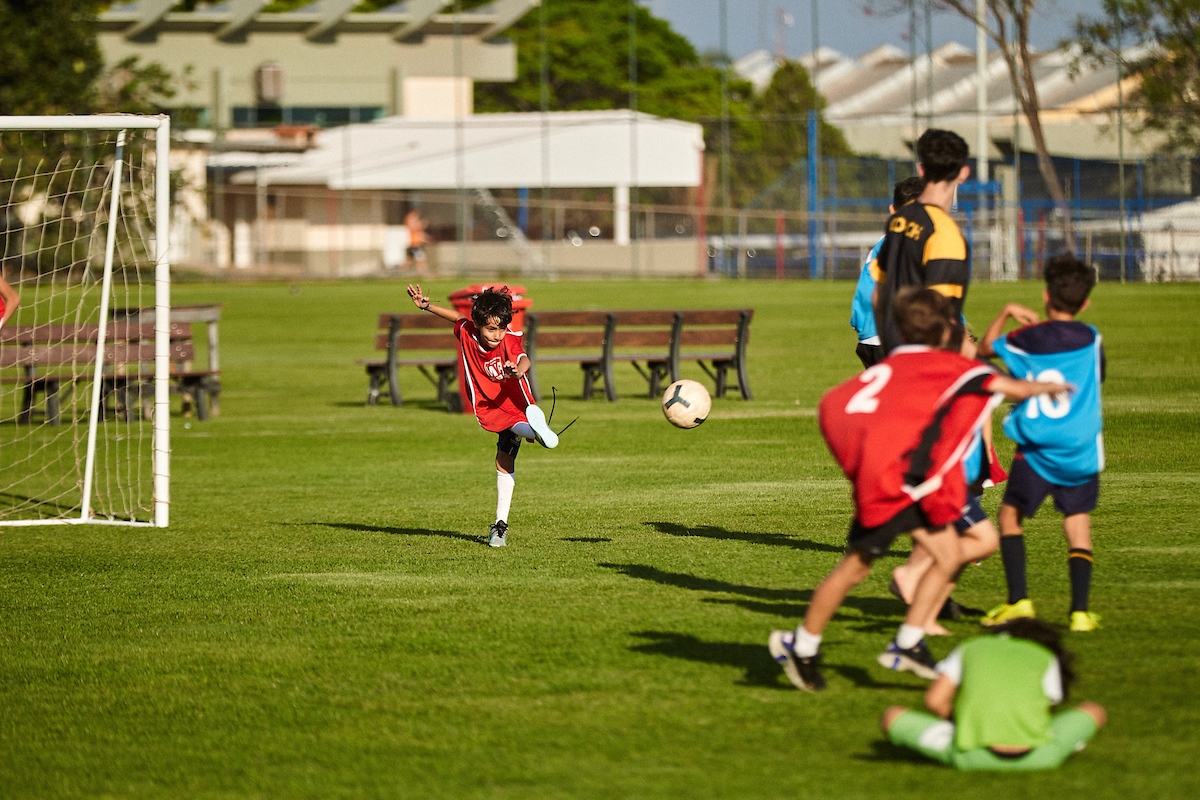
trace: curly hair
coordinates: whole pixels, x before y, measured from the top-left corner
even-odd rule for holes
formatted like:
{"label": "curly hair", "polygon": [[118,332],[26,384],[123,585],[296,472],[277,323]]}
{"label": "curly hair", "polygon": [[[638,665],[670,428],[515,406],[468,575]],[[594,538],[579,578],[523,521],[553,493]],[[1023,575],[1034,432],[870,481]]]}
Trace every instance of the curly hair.
{"label": "curly hair", "polygon": [[476,297],[473,303],[471,315],[472,320],[477,327],[482,328],[493,318],[501,328],[506,328],[512,320],[513,316],[512,298],[507,286],[497,289],[487,288]]}

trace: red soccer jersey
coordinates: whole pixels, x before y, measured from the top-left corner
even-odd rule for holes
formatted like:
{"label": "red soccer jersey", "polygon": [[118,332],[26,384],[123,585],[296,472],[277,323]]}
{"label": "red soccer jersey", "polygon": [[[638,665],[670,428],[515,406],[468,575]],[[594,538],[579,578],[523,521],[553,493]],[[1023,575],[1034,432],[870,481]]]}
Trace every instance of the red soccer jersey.
{"label": "red soccer jersey", "polygon": [[527,421],[525,409],[535,401],[526,378],[515,379],[505,376],[504,365],[508,361],[516,365],[522,357],[528,358],[523,349],[520,333],[508,330],[498,346],[490,350],[485,348],[476,326],[469,318],[455,322],[454,332],[459,341],[460,361],[470,404],[481,426],[486,430],[499,433],[510,428],[518,422]]}
{"label": "red soccer jersey", "polygon": [[959,518],[967,499],[967,486],[961,462],[976,431],[1002,397],[986,391],[996,373],[990,366],[948,351],[908,345],[896,348],[885,360],[829,391],[819,404],[819,424],[829,448],[852,484],[858,524],[868,528],[879,527],[916,501],[931,526],[939,528]]}

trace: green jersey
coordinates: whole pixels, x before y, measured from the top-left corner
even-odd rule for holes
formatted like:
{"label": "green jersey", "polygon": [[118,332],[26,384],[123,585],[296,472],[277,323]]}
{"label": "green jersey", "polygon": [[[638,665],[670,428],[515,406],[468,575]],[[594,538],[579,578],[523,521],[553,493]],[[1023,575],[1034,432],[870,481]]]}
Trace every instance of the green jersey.
{"label": "green jersey", "polygon": [[955,702],[955,750],[962,751],[998,746],[1034,748],[1052,741],[1050,706],[1062,700],[1061,676],[1057,659],[1051,651],[1032,641],[1002,634],[968,640],[938,666],[938,671],[951,679],[959,687]]}

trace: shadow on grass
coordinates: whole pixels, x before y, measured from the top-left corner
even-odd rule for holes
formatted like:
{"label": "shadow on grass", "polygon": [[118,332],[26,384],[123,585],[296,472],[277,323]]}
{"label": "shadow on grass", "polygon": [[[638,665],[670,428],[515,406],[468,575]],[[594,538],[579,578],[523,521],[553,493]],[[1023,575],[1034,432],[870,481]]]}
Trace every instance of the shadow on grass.
{"label": "shadow on grass", "polygon": [[477,543],[483,542],[485,537],[468,535],[453,531],[437,530],[422,528],[405,528],[397,527],[368,525],[357,523],[323,522],[308,522],[304,523],[293,523],[308,526],[329,527],[358,532],[406,536],[434,536],[455,539]]}
{"label": "shadow on grass", "polygon": [[687,526],[676,523],[660,521],[649,521],[642,523],[662,533],[678,537],[700,537],[721,540],[741,541],[757,544],[786,547],[797,550],[827,552],[842,554],[845,550],[844,546],[835,545],[804,539],[797,539],[778,534],[732,531],[716,526]]}
{"label": "shadow on grass", "polygon": [[[659,655],[702,663],[736,667],[745,670],[741,685],[797,691],[784,677],[781,669],[770,656],[766,643],[707,642],[693,635],[662,631],[640,631],[631,634],[645,642],[629,646],[630,651],[653,655]],[[877,681],[867,669],[859,666],[826,664],[825,671],[834,671],[860,688],[924,691],[925,686],[919,685]]]}
{"label": "shadow on grass", "polygon": [[[736,605],[751,611],[789,617],[801,617],[804,609],[812,594],[812,590],[774,589],[738,584],[681,573],[669,572],[645,565],[631,564],[599,563],[600,566],[634,578],[690,590],[741,595],[751,600],[710,598],[705,602],[722,603]],[[904,607],[894,599],[849,596],[843,603],[843,607],[854,608],[869,617],[884,617],[894,621],[895,615]]]}
{"label": "shadow on grass", "polygon": [[857,753],[850,756],[855,760],[871,762],[899,762],[919,764],[930,766],[936,766],[935,762],[910,749],[896,745],[887,740],[876,740],[871,743],[872,752],[868,753]]}
{"label": "shadow on grass", "polygon": [[631,651],[653,655],[660,655],[702,663],[730,666],[745,670],[741,685],[793,690],[786,680],[781,681],[782,672],[770,656],[765,644],[751,644],[735,642],[706,642],[692,635],[659,631],[642,631],[631,634],[646,642],[629,646]]}
{"label": "shadow on grass", "polygon": [[610,538],[604,537],[560,537],[560,541],[580,543],[604,543],[614,541]]}
{"label": "shadow on grass", "polygon": [[[837,545],[805,539],[792,538],[782,534],[756,533],[741,531],[732,531],[716,526],[687,526],[676,523],[660,521],[647,521],[642,524],[652,527],[659,532],[678,537],[695,537],[744,542],[789,548],[799,550],[843,554],[847,551],[845,545]],[[908,556],[908,551],[888,550],[885,556]]]}
{"label": "shadow on grass", "polygon": [[[433,410],[448,413],[446,404],[433,399],[404,400],[401,406],[393,406],[386,395],[381,397],[376,406],[380,408],[413,408],[421,410]],[[326,404],[333,408],[372,408],[364,400],[354,401],[344,400],[342,401],[332,401]]]}

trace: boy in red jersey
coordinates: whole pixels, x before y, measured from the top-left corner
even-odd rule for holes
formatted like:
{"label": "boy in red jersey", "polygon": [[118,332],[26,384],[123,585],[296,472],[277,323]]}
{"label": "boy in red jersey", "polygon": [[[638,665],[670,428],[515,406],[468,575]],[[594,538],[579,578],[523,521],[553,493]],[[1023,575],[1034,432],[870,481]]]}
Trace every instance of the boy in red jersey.
{"label": "boy in red jersey", "polygon": [[20,301],[19,296],[9,283],[0,275],[0,326],[6,323],[14,313]]}
{"label": "boy in red jersey", "polygon": [[521,345],[521,335],[507,328],[513,317],[512,298],[506,291],[486,290],[475,299],[469,319],[455,310],[436,306],[423,294],[419,285],[409,285],[406,290],[416,306],[454,323],[454,333],[459,342],[459,356],[473,410],[481,426],[486,430],[498,434],[496,462],[498,492],[496,522],[491,526],[488,543],[492,547],[506,547],[507,521],[514,485],[515,460],[522,440],[536,441],[544,447],[555,448],[559,438],[549,427],[544,414],[534,402],[532,392],[525,376],[532,363]]}
{"label": "boy in red jersey", "polygon": [[907,533],[933,556],[934,561],[918,584],[903,625],[878,661],[887,668],[913,672],[932,681],[936,663],[924,641],[924,628],[952,577],[964,563],[955,527],[967,499],[966,477],[960,464],[977,430],[1001,399],[1067,392],[1066,384],[1027,382],[1000,375],[991,367],[942,348],[951,334],[957,313],[949,300],[934,290],[906,288],[897,293],[893,308],[902,343],[883,361],[828,392],[819,405],[819,424],[828,446],[852,484],[855,513],[848,536],[848,553],[814,592],[802,625],[795,631],[773,631],[768,642],[771,654],[796,686],[813,692],[824,688],[819,650],[823,631],[851,590],[868,576],[874,559],[886,553],[895,537]]}

